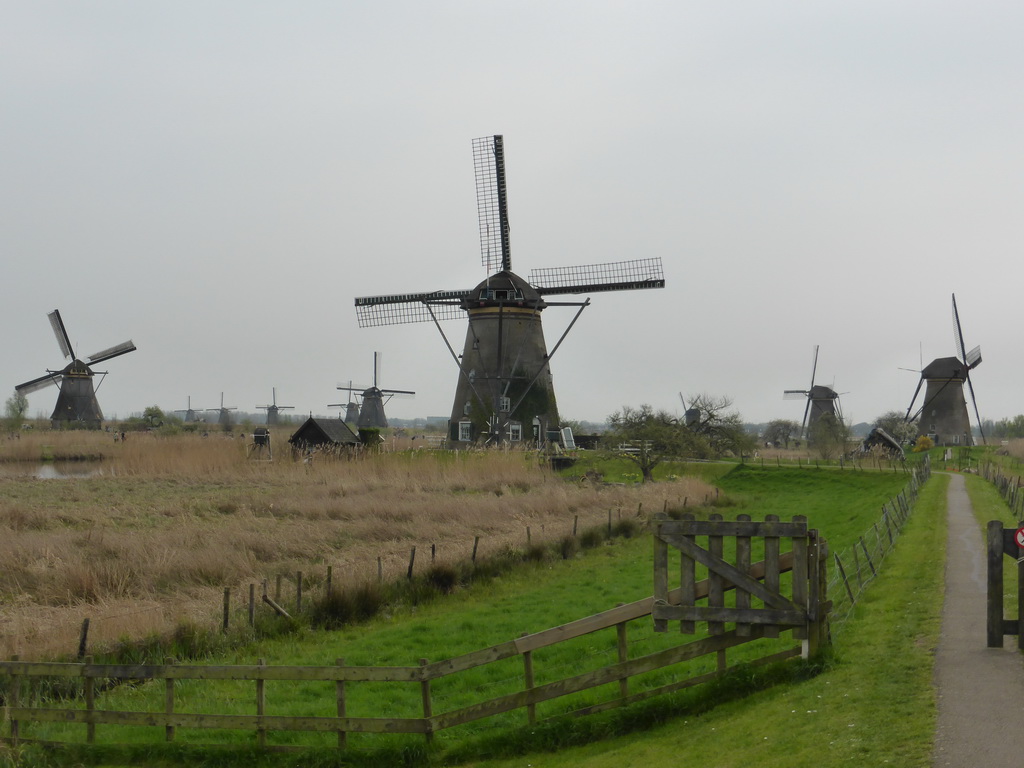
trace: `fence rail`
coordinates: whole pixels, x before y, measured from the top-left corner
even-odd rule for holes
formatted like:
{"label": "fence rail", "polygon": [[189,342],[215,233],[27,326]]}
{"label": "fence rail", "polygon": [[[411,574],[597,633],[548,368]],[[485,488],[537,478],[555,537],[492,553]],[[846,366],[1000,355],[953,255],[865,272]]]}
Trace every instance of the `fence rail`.
{"label": "fence rail", "polygon": [[[656,600],[651,597],[549,629],[441,661],[420,660],[418,665],[381,667],[348,665],[340,658],[334,666],[205,665],[179,664],[169,659],[158,665],[93,664],[90,658],[81,663],[29,662],[16,659],[0,662],[0,677],[8,679],[8,696],[3,714],[10,733],[3,739],[12,744],[28,741],[81,742],[63,732],[33,739],[24,731],[27,724],[61,723],[85,726],[85,744],[97,743],[97,726],[145,726],[164,729],[164,741],[178,741],[177,728],[252,731],[261,747],[272,731],[336,732],[340,746],[344,747],[349,733],[390,733],[421,734],[430,740],[435,732],[517,710],[525,710],[526,723],[538,722],[538,705],[617,683],[601,702],[565,702],[570,710],[555,716],[591,714],[707,682],[727,671],[726,651],[773,634],[770,628],[756,624],[695,639],[684,637],[670,646],[630,658],[629,622],[651,619]],[[436,713],[433,687],[447,678],[491,663],[520,658],[519,689]],[[610,632],[615,661],[599,668],[538,683],[538,651],[601,632]],[[179,711],[174,685],[181,680],[252,682],[253,688],[247,714],[202,714]],[[411,717],[353,716],[348,705],[353,687],[363,683],[386,683],[419,687],[422,713]],[[268,715],[265,683],[270,681],[321,682],[334,688],[324,693],[324,701],[334,700],[334,712],[323,716]],[[97,702],[97,693],[112,681],[162,682],[164,695],[150,698],[150,708],[131,711],[103,709]],[[23,689],[44,678],[78,679],[82,683],[84,701],[57,707],[53,701],[26,701]],[[647,680],[634,687],[634,678],[715,653],[715,670],[675,669],[669,682]],[[760,650],[761,658],[747,658],[748,663],[763,664],[800,656],[803,649],[799,644],[781,648],[777,641]],[[712,577],[693,584],[693,597],[707,599],[710,591],[735,590],[733,585]],[[793,569],[793,553],[783,553],[776,567],[782,573]],[[750,577],[757,578],[765,573],[764,562],[749,564]],[[667,604],[679,604],[682,592],[678,589],[669,591]],[[151,707],[159,699],[163,712]]]}

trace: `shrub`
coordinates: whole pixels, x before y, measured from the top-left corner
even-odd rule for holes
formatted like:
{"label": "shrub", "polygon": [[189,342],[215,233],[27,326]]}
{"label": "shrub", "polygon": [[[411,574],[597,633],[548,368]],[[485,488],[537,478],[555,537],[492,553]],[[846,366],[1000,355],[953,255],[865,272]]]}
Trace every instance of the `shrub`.
{"label": "shrub", "polygon": [[921,435],[917,440],[913,449],[913,452],[918,453],[927,451],[934,447],[934,441],[926,435]]}

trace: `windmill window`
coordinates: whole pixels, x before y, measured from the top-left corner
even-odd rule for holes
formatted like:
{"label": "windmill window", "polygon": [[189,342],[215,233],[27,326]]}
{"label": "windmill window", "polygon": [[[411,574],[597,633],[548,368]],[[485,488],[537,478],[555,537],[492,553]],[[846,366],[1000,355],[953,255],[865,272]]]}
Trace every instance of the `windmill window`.
{"label": "windmill window", "polygon": [[471,402],[467,401],[464,406],[464,415],[470,415],[471,411]]}
{"label": "windmill window", "polygon": [[502,301],[517,300],[521,300],[522,296],[520,292],[516,290],[504,289],[485,289],[481,294],[481,299],[485,300],[489,299]]}
{"label": "windmill window", "polygon": [[472,422],[466,421],[461,421],[459,424],[459,441],[468,442],[472,440]]}
{"label": "windmill window", "polygon": [[501,412],[509,412],[511,407],[511,401],[509,397],[505,396],[501,396],[499,400],[499,408]]}
{"label": "windmill window", "polygon": [[522,424],[514,423],[509,425],[509,434],[511,442],[522,442]]}

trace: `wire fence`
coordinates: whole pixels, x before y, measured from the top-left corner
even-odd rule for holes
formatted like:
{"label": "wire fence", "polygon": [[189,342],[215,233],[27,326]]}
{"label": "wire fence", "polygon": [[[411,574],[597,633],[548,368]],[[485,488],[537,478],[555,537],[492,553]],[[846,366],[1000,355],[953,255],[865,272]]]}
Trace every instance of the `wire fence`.
{"label": "wire fence", "polygon": [[910,479],[902,491],[883,505],[880,518],[858,538],[848,550],[833,552],[833,568],[829,576],[828,593],[832,599],[832,630],[838,630],[850,616],[867,586],[877,577],[883,560],[892,550],[916,503],[921,486],[931,475],[930,459],[926,456],[923,462],[908,470]]}

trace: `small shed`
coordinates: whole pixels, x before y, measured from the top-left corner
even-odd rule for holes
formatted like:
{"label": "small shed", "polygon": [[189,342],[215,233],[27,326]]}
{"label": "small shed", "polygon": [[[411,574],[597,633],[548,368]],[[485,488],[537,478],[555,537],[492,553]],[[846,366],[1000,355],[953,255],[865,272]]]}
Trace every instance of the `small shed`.
{"label": "small shed", "polygon": [[338,447],[359,445],[359,438],[342,419],[330,419],[309,417],[296,431],[289,439],[289,443],[297,448],[304,449],[316,447]]}
{"label": "small shed", "polygon": [[903,448],[897,440],[880,427],[874,427],[862,443],[862,451],[868,451],[875,447],[880,447],[887,452],[894,456],[902,460],[906,457]]}

